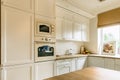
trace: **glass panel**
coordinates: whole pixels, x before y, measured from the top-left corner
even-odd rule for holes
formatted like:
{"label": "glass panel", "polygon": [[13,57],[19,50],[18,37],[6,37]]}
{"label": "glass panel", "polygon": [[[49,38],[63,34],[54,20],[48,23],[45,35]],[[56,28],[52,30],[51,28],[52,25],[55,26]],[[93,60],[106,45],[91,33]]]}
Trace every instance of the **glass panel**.
{"label": "glass panel", "polygon": [[46,45],[44,46],[38,47],[38,57],[45,56],[53,56],[54,54],[54,47],[51,47]]}
{"label": "glass panel", "polygon": [[49,33],[49,27],[46,25],[40,25],[39,28],[39,32],[45,32]]}

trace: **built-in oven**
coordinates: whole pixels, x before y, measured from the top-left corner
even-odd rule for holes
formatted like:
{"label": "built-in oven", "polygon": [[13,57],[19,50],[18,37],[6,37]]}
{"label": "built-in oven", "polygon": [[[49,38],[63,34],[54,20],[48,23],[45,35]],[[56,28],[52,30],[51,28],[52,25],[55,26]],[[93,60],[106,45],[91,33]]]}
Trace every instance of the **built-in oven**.
{"label": "built-in oven", "polygon": [[51,60],[55,59],[55,39],[53,38],[49,38],[47,37],[48,38],[44,37],[40,38],[42,37],[39,37],[35,38],[35,60],[36,62],[41,61]]}
{"label": "built-in oven", "polygon": [[55,26],[53,24],[41,22],[36,22],[35,32],[35,36],[45,36],[43,37],[47,36],[45,37],[51,37],[55,36]]}

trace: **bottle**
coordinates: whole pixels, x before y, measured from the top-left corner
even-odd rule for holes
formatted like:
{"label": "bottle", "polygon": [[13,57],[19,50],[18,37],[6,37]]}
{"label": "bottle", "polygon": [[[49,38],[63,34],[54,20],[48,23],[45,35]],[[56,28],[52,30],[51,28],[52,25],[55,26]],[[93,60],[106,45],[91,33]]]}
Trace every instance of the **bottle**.
{"label": "bottle", "polygon": [[80,54],[84,54],[85,49],[84,46],[81,46],[80,50]]}

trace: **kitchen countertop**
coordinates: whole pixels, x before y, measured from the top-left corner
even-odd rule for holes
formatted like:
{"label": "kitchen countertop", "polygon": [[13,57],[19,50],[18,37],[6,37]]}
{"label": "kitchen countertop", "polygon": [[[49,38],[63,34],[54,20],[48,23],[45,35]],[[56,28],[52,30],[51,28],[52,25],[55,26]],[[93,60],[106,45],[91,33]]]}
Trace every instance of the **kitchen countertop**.
{"label": "kitchen countertop", "polygon": [[76,55],[58,55],[56,58],[56,60],[65,59],[74,58],[81,57],[85,57],[89,55],[78,54],[74,54]]}
{"label": "kitchen countertop", "polygon": [[120,80],[120,72],[118,71],[111,70],[102,68],[94,67],[90,67],[80,70],[65,74],[61,75],[46,79],[44,80]]}
{"label": "kitchen countertop", "polygon": [[120,55],[116,56],[118,55],[105,55],[93,54],[76,54],[74,55],[58,55],[56,58],[56,60],[65,59],[75,58],[80,57],[88,57],[86,56],[94,57],[98,57],[109,58],[113,58],[120,59]]}
{"label": "kitchen countertop", "polygon": [[120,55],[103,55],[95,54],[91,54],[87,56],[94,57],[100,57],[113,58],[119,58],[120,60]]}

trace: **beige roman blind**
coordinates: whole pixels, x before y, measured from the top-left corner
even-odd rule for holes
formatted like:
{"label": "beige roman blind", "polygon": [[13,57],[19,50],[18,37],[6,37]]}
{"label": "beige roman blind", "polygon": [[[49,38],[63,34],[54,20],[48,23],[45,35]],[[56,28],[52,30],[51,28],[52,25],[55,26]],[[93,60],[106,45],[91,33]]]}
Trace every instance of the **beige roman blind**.
{"label": "beige roman blind", "polygon": [[99,14],[98,15],[98,28],[108,25],[120,23],[120,8],[117,8],[112,10]]}

